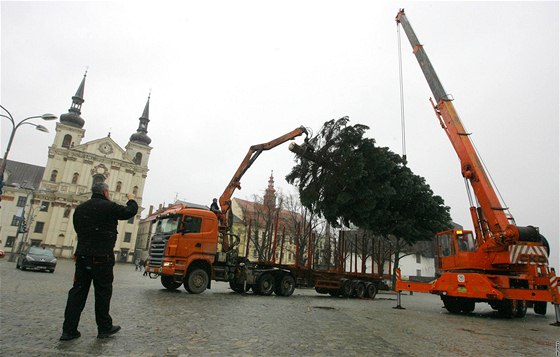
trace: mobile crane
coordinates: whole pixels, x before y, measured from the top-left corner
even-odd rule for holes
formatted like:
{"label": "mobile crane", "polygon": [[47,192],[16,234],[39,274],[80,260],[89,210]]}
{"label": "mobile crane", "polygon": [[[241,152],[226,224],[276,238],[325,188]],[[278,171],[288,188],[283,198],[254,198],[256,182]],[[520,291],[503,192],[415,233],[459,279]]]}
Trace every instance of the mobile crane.
{"label": "mobile crane", "polygon": [[297,286],[315,287],[317,292],[325,294],[374,298],[379,288],[385,288],[384,280],[389,277],[378,274],[361,272],[329,271],[319,271],[312,268],[309,258],[307,266],[279,264],[272,262],[251,262],[245,257],[239,255],[239,237],[231,232],[233,217],[231,206],[231,198],[236,189],[241,189],[240,180],[263,151],[272,149],[305,133],[307,142],[308,131],[303,127],[299,127],[267,143],[251,146],[219,199],[221,210],[218,212],[181,205],[171,207],[161,213],[157,218],[156,231],[151,240],[148,260],[146,270],[151,278],[160,277],[162,285],[169,290],[174,290],[183,285],[188,292],[198,294],[211,287],[211,280],[228,282],[234,292],[243,293],[251,289],[255,294],[268,295],[290,296]]}
{"label": "mobile crane", "polygon": [[[450,230],[436,234],[437,265],[438,277],[430,283],[403,281],[398,270],[395,291],[412,291],[439,294],[445,307],[451,313],[469,313],[474,310],[476,302],[486,302],[501,315],[507,317],[525,317],[528,305],[532,305],[535,313],[545,315],[548,301],[553,303],[556,315],[556,326],[560,325],[560,290],[554,270],[548,266],[549,244],[534,226],[521,227],[516,225],[512,216],[505,213],[508,209],[502,205],[471,141],[452,102],[453,98],[446,93],[423,47],[416,36],[402,8],[396,16],[397,25],[401,25],[411,44],[412,48],[435,99],[430,101],[439,122],[449,139],[460,160],[461,173],[465,180],[471,206],[470,210],[474,231],[460,230]],[[478,206],[473,201],[469,186],[473,189]]]}

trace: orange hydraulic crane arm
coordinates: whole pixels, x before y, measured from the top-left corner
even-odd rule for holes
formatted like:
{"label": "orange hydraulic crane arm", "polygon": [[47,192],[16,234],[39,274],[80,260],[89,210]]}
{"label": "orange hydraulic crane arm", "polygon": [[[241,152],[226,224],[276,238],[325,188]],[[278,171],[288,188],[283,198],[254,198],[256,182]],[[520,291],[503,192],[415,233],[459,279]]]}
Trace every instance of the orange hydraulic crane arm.
{"label": "orange hydraulic crane arm", "polygon": [[396,21],[402,26],[411,44],[414,53],[435,98],[437,104],[432,104],[442,127],[446,133],[461,162],[461,170],[463,177],[469,181],[482,210],[482,218],[475,208],[471,208],[476,233],[491,231],[492,235],[501,237],[505,241],[516,241],[519,237],[518,228],[510,222],[487,175],[472,143],[452,103],[452,99],[446,93],[424,49],[413,30],[402,8],[396,16]]}
{"label": "orange hydraulic crane arm", "polygon": [[301,126],[288,133],[266,143],[251,146],[249,150],[221,196],[219,200],[221,209],[225,219],[227,220],[231,204],[231,197],[236,189],[241,189],[240,181],[243,176],[263,151],[269,150],[287,141],[295,138],[304,134],[306,135],[306,142],[308,134],[306,127]]}

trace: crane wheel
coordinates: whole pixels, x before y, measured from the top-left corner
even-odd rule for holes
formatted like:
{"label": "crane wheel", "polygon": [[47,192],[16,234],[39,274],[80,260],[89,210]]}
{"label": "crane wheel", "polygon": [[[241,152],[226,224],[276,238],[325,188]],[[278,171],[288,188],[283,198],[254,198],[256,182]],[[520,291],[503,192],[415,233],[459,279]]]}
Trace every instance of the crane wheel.
{"label": "crane wheel", "polygon": [[460,301],[460,304],[461,312],[467,314],[473,312],[475,308],[475,303],[473,300],[467,299],[465,298]]}
{"label": "crane wheel", "polygon": [[526,316],[527,308],[527,301],[525,300],[518,300],[516,301],[517,305],[515,311],[515,317],[520,318],[522,318]]}
{"label": "crane wheel", "polygon": [[441,296],[444,306],[450,313],[452,313],[456,314],[461,312],[461,305],[458,298],[454,297],[446,296]]}
{"label": "crane wheel", "polygon": [[547,303],[548,302],[544,301],[533,302],[533,309],[536,314],[542,315],[546,315],[547,309]]}
{"label": "crane wheel", "polygon": [[498,315],[501,317],[510,319],[516,316],[516,305],[513,300],[507,299],[503,299],[505,300],[500,301],[498,305]]}

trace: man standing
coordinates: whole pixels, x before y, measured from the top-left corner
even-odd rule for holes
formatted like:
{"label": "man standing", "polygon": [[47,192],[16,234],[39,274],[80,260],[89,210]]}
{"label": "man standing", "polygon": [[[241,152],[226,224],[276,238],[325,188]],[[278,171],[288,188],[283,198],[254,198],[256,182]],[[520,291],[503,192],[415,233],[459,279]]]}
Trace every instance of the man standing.
{"label": "man standing", "polygon": [[95,313],[98,332],[97,338],[106,338],[112,336],[120,330],[120,326],[112,324],[112,319],[109,313],[112,293],[113,271],[115,260],[113,250],[117,236],[117,228],[118,220],[127,220],[137,214],[138,207],[133,194],[127,194],[128,201],[125,207],[109,200],[109,190],[106,183],[95,183],[92,188],[92,195],[91,199],[78,206],[75,211],[73,217],[74,228],[78,236],[78,242],[75,254],[75,273],[73,286],[69,291],[64,317],[63,330],[60,340],[65,341],[81,337],[81,333],[77,330],[81,313],[84,309],[92,280],[95,292]]}

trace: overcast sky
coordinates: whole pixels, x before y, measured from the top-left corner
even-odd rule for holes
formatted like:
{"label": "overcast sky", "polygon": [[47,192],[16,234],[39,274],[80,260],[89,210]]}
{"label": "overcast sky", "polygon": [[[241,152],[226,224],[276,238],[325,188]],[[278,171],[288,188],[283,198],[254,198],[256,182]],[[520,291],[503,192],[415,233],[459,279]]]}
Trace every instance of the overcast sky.
{"label": "overcast sky", "polygon": [[[18,120],[50,111],[58,116],[67,112],[84,72],[88,69],[82,115],[85,120],[86,142],[110,135],[123,148],[136,130],[148,95],[151,91],[150,121],[148,131],[153,147],[143,199],[143,207],[171,202],[177,198],[208,205],[213,197],[219,197],[251,145],[266,142],[304,124],[316,133],[325,121],[348,115],[352,123],[369,125],[368,136],[397,153],[402,153],[396,15],[402,6],[448,93],[454,95],[456,108],[519,226],[537,225],[553,246],[552,263],[558,268],[559,212],[559,2],[539,2],[253,1],[64,2],[1,2],[1,102]],[[435,193],[443,197],[455,221],[471,229],[467,198],[458,160],[427,99],[432,95],[403,32],[402,36],[407,152],[410,168],[428,181]],[[242,188],[234,197],[246,198],[263,193],[273,169],[277,188],[285,193],[294,191],[283,179],[295,162],[286,144],[263,154],[242,179]],[[9,159],[45,166],[48,146],[53,143],[55,123],[43,122],[51,131],[48,135],[24,126],[18,131]],[[2,119],[2,153],[9,135],[8,121]]]}

